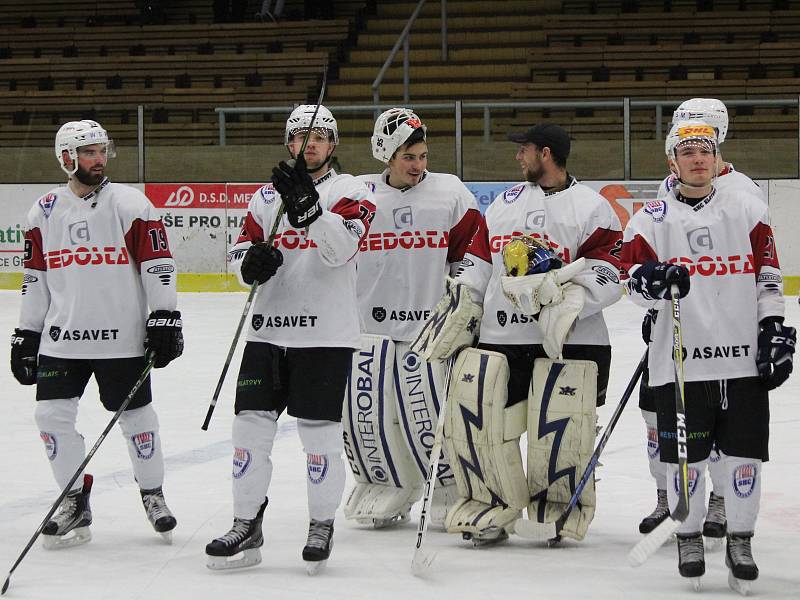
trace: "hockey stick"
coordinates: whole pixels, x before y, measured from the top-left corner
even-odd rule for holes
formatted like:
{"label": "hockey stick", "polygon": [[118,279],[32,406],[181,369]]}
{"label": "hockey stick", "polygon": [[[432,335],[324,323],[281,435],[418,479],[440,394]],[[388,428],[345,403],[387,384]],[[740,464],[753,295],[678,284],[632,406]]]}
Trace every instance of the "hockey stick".
{"label": "hockey stick", "polygon": [[589,481],[598,463],[599,458],[605,447],[627,403],[635,388],[637,383],[647,364],[647,350],[642,357],[627,386],[620,401],[610,419],[592,455],[589,460],[581,478],[576,487],[565,509],[554,523],[540,523],[534,520],[526,519],[518,519],[514,526],[514,532],[521,537],[537,541],[545,541],[558,536],[563,528],[571,512],[577,504],[583,490]]}
{"label": "hockey stick", "polygon": [[660,524],[637,544],[628,554],[628,560],[631,566],[639,566],[651,557],[676,531],[689,514],[688,457],[685,405],[683,352],[679,292],[678,284],[672,284],[670,288],[672,299],[673,345],[673,360],[675,371],[675,386],[676,427],[679,483],[679,496],[677,505],[671,516]]}
{"label": "hockey stick", "polygon": [[429,520],[428,514],[432,500],[432,496],[436,480],[443,443],[444,424],[449,393],[450,381],[455,360],[456,352],[448,362],[444,383],[444,395],[440,406],[438,422],[430,455],[428,471],[418,527],[415,551],[412,561],[411,568],[412,574],[418,577],[423,576],[435,559],[436,553],[428,553],[422,545],[428,528]]}
{"label": "hockey stick", "polygon": [[[233,357],[236,347],[256,293],[259,283],[255,280],[251,286],[227,356],[204,420],[201,429],[207,431],[227,373]],[[327,65],[322,74],[321,89],[317,104],[311,120],[311,125],[306,132],[303,142],[297,156],[302,155],[306,148],[318,112],[325,94],[327,81]],[[266,241],[266,246],[272,246],[285,210],[282,201],[277,209],[276,215],[269,235]],[[286,162],[291,168],[297,163],[293,158]]]}
{"label": "hockey stick", "polygon": [[138,379],[97,440],[85,457],[69,481],[64,487],[61,493],[41,522],[23,550],[9,571],[1,590],[0,595],[4,595],[10,584],[11,576],[27,554],[41,533],[46,524],[56,511],[70,491],[73,485],[92,458],[110,431],[117,422],[122,414],[131,402],[138,391],[147,379],[154,365],[156,359],[155,354],[151,352],[148,357],[148,361]]}

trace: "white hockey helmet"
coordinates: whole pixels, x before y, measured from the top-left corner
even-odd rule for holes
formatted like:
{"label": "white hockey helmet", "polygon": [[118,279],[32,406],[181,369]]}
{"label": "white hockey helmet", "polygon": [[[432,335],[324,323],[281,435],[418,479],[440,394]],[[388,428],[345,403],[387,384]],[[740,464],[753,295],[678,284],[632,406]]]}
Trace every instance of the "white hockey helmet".
{"label": "white hockey helmet", "polygon": [[690,120],[700,120],[714,127],[717,131],[717,140],[719,144],[723,143],[726,137],[728,129],[729,121],[727,109],[724,103],[718,99],[708,98],[693,98],[683,102],[673,113],[672,123]]}
{"label": "white hockey helmet", "polygon": [[[62,169],[70,176],[78,170],[77,149],[81,147],[96,144],[105,144],[108,157],[115,157],[115,152],[113,142],[109,137],[106,130],[97,122],[91,120],[69,121],[61,126],[55,137],[55,154]],[[73,166],[71,170],[67,167],[63,159],[63,151],[67,151],[69,156],[72,160]]]}
{"label": "white hockey helmet", "polygon": [[427,128],[416,114],[407,108],[391,108],[380,115],[375,123],[373,135],[371,139],[373,157],[388,164],[397,149],[405,143],[415,130],[422,128],[424,141]]}
{"label": "white hockey helmet", "polygon": [[300,105],[293,110],[286,122],[285,135],[285,144],[288,145],[292,137],[299,131],[305,131],[310,128],[315,129],[321,129],[329,132],[329,138],[332,134],[333,143],[337,145],[339,141],[337,123],[330,110],[320,104],[316,117],[312,126],[311,120],[317,107],[316,105]]}
{"label": "white hockey helmet", "polygon": [[675,160],[677,147],[685,143],[690,142],[706,145],[710,145],[714,153],[718,151],[718,135],[714,127],[710,124],[701,120],[687,120],[674,123],[665,141],[665,152],[668,159]]}

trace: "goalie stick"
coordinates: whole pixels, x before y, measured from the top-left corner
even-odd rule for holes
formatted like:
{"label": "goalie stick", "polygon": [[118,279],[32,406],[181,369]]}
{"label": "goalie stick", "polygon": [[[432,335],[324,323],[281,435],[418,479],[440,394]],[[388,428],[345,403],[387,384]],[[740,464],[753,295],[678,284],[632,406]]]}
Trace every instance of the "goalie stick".
{"label": "goalie stick", "polygon": [[411,566],[412,574],[419,577],[425,574],[435,559],[437,553],[430,553],[424,548],[423,544],[429,522],[429,511],[439,463],[442,450],[445,414],[447,408],[450,380],[457,353],[456,351],[449,359],[444,382],[444,395],[440,406],[438,422],[430,455],[428,471],[418,527],[415,550]]}
{"label": "goalie stick", "polygon": [[[245,322],[248,315],[258,287],[260,283],[253,281],[226,359],[201,429],[207,431],[228,370]],[[325,94],[327,81],[327,66],[323,69],[321,88],[316,107],[311,119],[310,125],[306,133],[297,156],[302,155],[307,145],[317,115]],[[272,246],[285,210],[283,203],[279,204],[269,236],[266,241],[266,246]],[[296,159],[290,159],[286,162],[290,167],[294,167]]]}
{"label": "goalie stick", "polygon": [[95,443],[89,451],[39,525],[27,544],[10,569],[7,577],[0,591],[0,595],[4,595],[9,588],[11,576],[30,550],[49,520],[53,515],[71,490],[73,485],[99,448],[112,428],[118,421],[121,415],[129,405],[140,388],[147,379],[154,366],[156,358],[155,353],[150,352],[147,358],[148,360],[142,372],[129,393],[115,413]]}
{"label": "goalie stick", "polygon": [[676,421],[679,487],[679,496],[677,505],[671,516],[660,524],[641,540],[627,555],[630,566],[640,566],[650,558],[676,531],[689,514],[688,457],[685,404],[683,354],[679,292],[678,284],[672,284],[670,288],[672,299],[673,345],[673,360],[675,371],[675,391]]}
{"label": "goalie stick", "polygon": [[577,504],[580,496],[596,467],[600,457],[627,403],[635,388],[637,383],[647,364],[647,350],[639,362],[635,371],[605,429],[565,509],[555,521],[550,523],[541,523],[533,520],[519,518],[514,525],[514,532],[522,538],[538,541],[546,541],[558,537],[571,512]]}

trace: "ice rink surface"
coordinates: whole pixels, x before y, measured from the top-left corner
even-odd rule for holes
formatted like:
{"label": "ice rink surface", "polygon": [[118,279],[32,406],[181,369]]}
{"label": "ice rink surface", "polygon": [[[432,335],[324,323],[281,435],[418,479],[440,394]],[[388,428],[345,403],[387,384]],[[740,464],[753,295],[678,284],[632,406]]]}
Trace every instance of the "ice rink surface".
{"label": "ice rink surface", "polygon": [[[598,509],[586,539],[549,549],[515,538],[494,548],[474,549],[457,536],[430,529],[425,544],[439,553],[427,579],[413,578],[409,569],[415,541],[417,508],[410,524],[391,530],[374,531],[337,517],[334,549],[326,571],[314,579],[307,576],[300,554],[306,535],[305,462],[291,417],[282,417],[273,455],[275,468],[264,525],[263,563],[253,569],[215,574],[205,568],[204,544],[227,531],[232,522],[230,429],[239,347],[208,433],[200,428],[244,303],[245,294],[180,294],[186,344],[185,355],[166,369],[155,372],[153,387],[167,465],[165,496],[178,521],[173,546],[165,545],[147,523],[119,429],[113,430],[88,467],[96,478],[92,494],[93,540],[85,546],[49,552],[38,542],[15,573],[6,597],[45,600],[162,598],[174,600],[261,599],[449,599],[538,598],[644,599],[679,598],[694,593],[678,572],[675,542],[668,543],[645,565],[635,570],[627,565],[626,554],[639,538],[638,523],[654,506],[655,488],[647,470],[643,422],[633,397],[607,445],[598,474]],[[798,373],[771,396],[771,458],[764,472],[762,503],[753,550],[761,575],[753,587],[754,598],[800,599],[800,377]],[[0,402],[0,456],[0,572],[3,578],[58,494],[33,420],[34,388],[19,386],[10,374],[6,349],[0,384],[5,391]],[[607,406],[598,411],[601,425],[608,421],[644,349],[639,333],[642,310],[624,299],[606,311],[612,337],[613,359]],[[78,426],[90,448],[112,415],[101,408],[92,382],[82,400]],[[739,597],[727,586],[723,552],[707,553],[702,597]],[[19,293],[2,290],[0,294],[0,332],[11,333],[18,317]],[[798,299],[787,296],[787,323],[800,325]]]}

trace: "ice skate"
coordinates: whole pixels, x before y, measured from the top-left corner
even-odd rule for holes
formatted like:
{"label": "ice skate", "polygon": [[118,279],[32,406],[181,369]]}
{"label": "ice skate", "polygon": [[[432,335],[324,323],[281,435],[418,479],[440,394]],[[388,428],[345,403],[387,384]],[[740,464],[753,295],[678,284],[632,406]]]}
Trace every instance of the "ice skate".
{"label": "ice skate", "polygon": [[639,527],[639,532],[643,534],[648,534],[660,524],[667,519],[670,515],[667,498],[667,492],[663,489],[657,489],[657,504],[653,511],[640,522]]}
{"label": "ice skate", "polygon": [[334,530],[333,519],[322,521],[311,519],[309,526],[308,538],[305,546],[302,552],[302,557],[306,564],[306,568],[309,575],[315,575],[321,571],[325,566],[330,555],[333,545],[332,538]]}
{"label": "ice skate", "polygon": [[472,542],[473,547],[477,548],[496,545],[508,540],[509,536],[506,530],[501,527],[490,527],[478,533],[474,533],[466,532],[462,533],[462,539]]}
{"label": "ice skate", "polygon": [[404,523],[410,520],[409,512],[396,515],[389,517],[372,519],[367,521],[366,524],[371,524],[374,529],[381,529],[390,528]]}
{"label": "ice skate", "polygon": [[167,543],[172,543],[172,530],[176,527],[177,521],[167,506],[164,498],[162,488],[158,487],[150,490],[140,490],[142,500],[148,519],[156,532],[160,534]]}
{"label": "ice skate", "polygon": [[699,591],[701,586],[701,578],[705,571],[704,549],[702,537],[700,533],[686,535],[678,533],[677,537],[679,558],[679,571],[682,576],[689,579],[695,592]]}
{"label": "ice skate", "polygon": [[724,498],[711,491],[708,504],[708,510],[703,528],[703,535],[705,539],[706,550],[713,551],[721,549],[726,533],[726,518]]}
{"label": "ice skate", "polygon": [[731,589],[745,596],[749,595],[753,581],[757,579],[759,573],[758,568],[752,557],[751,542],[752,534],[732,534],[727,534],[726,558],[725,562],[729,570],[728,582]]}
{"label": "ice skate", "polygon": [[43,545],[47,549],[61,549],[88,543],[91,539],[91,532],[89,528],[92,522],[92,515],[90,505],[90,494],[93,481],[92,475],[84,474],[83,487],[79,490],[69,493],[63,500],[57,514],[47,522],[42,530]]}
{"label": "ice skate", "polygon": [[232,528],[225,535],[215,539],[206,546],[207,567],[212,570],[224,570],[244,568],[257,565],[261,562],[261,553],[259,548],[263,545],[262,522],[264,511],[268,502],[266,498],[254,519],[241,519],[235,516]]}

